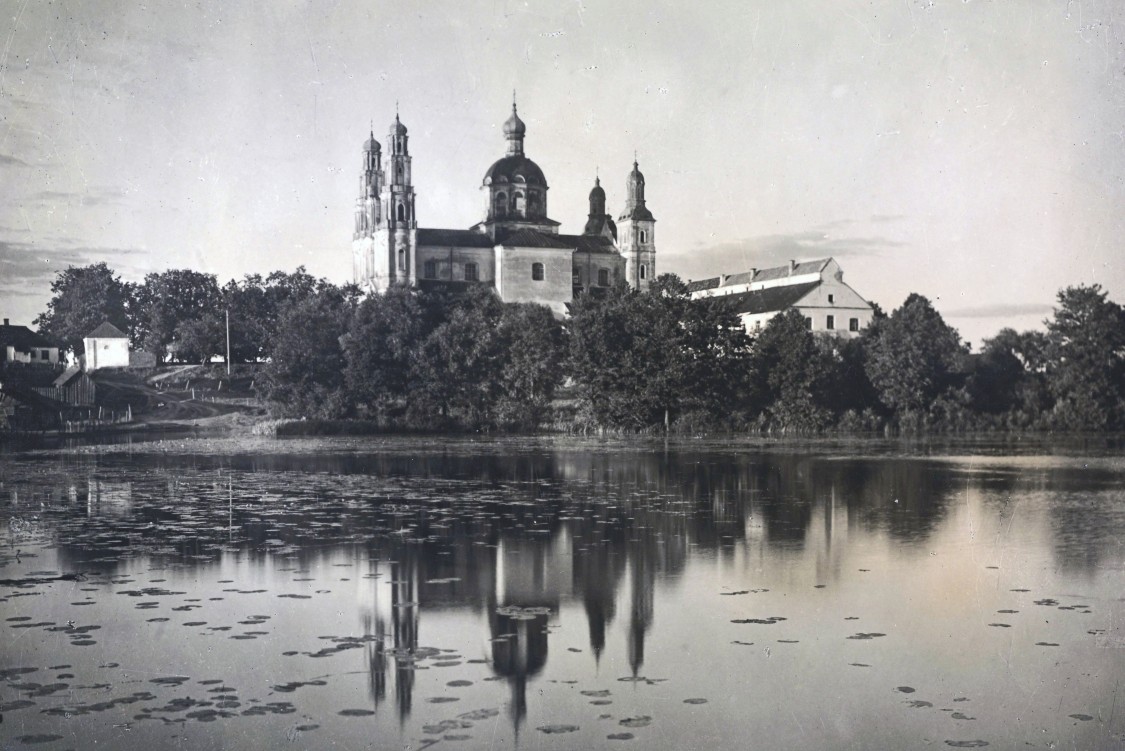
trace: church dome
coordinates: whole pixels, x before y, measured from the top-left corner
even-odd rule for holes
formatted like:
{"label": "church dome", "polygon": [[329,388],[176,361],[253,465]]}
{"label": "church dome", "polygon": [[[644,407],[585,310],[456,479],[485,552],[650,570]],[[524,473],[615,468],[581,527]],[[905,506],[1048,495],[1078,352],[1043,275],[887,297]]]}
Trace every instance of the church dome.
{"label": "church dome", "polygon": [[363,150],[369,152],[376,152],[381,151],[381,147],[378,141],[374,137],[372,132],[370,136],[364,143]]}
{"label": "church dome", "polygon": [[541,169],[535,162],[522,155],[508,155],[498,160],[489,168],[484,177],[483,184],[487,186],[499,183],[505,183],[546,186],[545,176]]}
{"label": "church dome", "polygon": [[634,160],[632,172],[629,175],[627,184],[629,188],[638,185],[643,188],[645,181],[643,174],[639,170],[638,163]]}
{"label": "church dome", "polygon": [[603,207],[607,196],[606,195],[604,190],[600,185],[600,179],[596,178],[594,187],[589,194],[589,199],[592,205],[596,202],[600,202]]}
{"label": "church dome", "polygon": [[390,133],[393,135],[407,135],[407,127],[400,122],[398,114],[396,113],[395,121],[392,124],[390,128]]}
{"label": "church dome", "polygon": [[526,125],[518,116],[515,105],[513,102],[512,114],[505,122],[503,126],[503,132],[506,137],[518,136],[521,137],[525,135],[526,131]]}

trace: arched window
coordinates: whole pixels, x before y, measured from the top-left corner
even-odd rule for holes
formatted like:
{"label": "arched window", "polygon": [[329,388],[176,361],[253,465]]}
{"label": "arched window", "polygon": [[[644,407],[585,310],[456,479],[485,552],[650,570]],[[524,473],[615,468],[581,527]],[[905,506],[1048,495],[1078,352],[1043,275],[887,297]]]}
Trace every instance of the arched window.
{"label": "arched window", "polygon": [[406,253],[404,249],[400,249],[398,252],[398,268],[401,272],[406,270]]}
{"label": "arched window", "polygon": [[479,281],[479,275],[477,263],[466,263],[464,266],[464,280],[472,282]]}
{"label": "arched window", "polygon": [[639,277],[641,280],[645,280],[647,275],[647,268],[645,264],[641,264],[639,267]]}
{"label": "arched window", "polygon": [[518,191],[513,194],[513,205],[514,213],[519,217],[524,217],[525,215],[526,207],[524,194]]}
{"label": "arched window", "polygon": [[499,217],[507,216],[507,195],[503,192],[499,192],[495,195],[494,206],[494,216]]}
{"label": "arched window", "polygon": [[405,207],[401,202],[397,206],[397,219],[400,221],[406,221],[406,211]]}
{"label": "arched window", "polygon": [[424,270],[423,277],[429,279],[435,279],[437,276],[437,266],[435,260],[427,260],[424,264]]}
{"label": "arched window", "polygon": [[646,243],[647,241],[647,232],[644,230],[640,230],[640,235],[639,235],[641,244],[642,243]]}
{"label": "arched window", "polygon": [[598,282],[599,286],[605,287],[609,286],[609,270],[603,268],[598,270]]}
{"label": "arched window", "polygon": [[529,190],[528,193],[528,203],[527,210],[529,216],[538,216],[540,211],[539,196],[538,191]]}
{"label": "arched window", "polygon": [[535,281],[544,281],[544,264],[536,262],[532,264],[532,279]]}

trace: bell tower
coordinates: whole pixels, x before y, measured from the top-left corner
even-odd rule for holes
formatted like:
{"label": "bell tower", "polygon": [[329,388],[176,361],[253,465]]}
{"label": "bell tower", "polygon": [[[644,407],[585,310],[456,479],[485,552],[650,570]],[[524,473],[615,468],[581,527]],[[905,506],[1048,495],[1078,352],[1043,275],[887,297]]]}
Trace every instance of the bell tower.
{"label": "bell tower", "polygon": [[363,169],[360,176],[360,190],[355,207],[355,224],[353,236],[353,282],[362,287],[368,287],[374,271],[373,240],[375,229],[381,221],[381,217],[379,197],[382,187],[383,176],[381,168],[381,145],[375,140],[372,129],[370,136],[363,146]]}
{"label": "bell tower", "polygon": [[635,158],[632,171],[627,178],[626,190],[627,196],[625,209],[618,219],[618,241],[620,250],[626,261],[625,277],[628,284],[635,289],[646,290],[655,276],[656,267],[655,256],[654,228],[655,220],[645,201],[645,181]]}
{"label": "bell tower", "polygon": [[380,292],[395,283],[415,283],[417,276],[415,252],[417,223],[415,213],[415,197],[411,175],[411,159],[408,149],[408,130],[402,123],[397,112],[388,134],[388,152],[385,171],[380,173],[381,188],[378,209],[379,217],[374,234],[375,272],[372,286]]}

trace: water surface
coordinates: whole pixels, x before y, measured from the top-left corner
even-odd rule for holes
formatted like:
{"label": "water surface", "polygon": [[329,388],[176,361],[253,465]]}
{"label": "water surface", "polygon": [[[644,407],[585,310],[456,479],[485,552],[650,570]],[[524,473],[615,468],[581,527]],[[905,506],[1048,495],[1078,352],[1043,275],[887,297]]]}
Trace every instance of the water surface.
{"label": "water surface", "polygon": [[399,438],[362,440],[189,439],[0,455],[0,737],[13,747],[58,748],[497,748],[814,748],[1029,747],[1116,748],[1125,744],[1125,697],[1118,698],[1125,662],[1125,459],[1120,447],[980,444],[609,442],[556,439],[448,440]]}

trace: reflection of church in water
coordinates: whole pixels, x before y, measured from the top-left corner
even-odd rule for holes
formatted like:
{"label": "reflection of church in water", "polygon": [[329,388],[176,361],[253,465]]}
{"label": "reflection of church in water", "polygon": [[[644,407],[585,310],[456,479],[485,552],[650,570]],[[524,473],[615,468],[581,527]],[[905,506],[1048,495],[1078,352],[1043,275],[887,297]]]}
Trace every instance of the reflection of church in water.
{"label": "reflection of church in water", "polygon": [[359,197],[356,202],[353,241],[353,280],[366,291],[383,291],[393,284],[461,286],[475,284],[490,285],[505,302],[530,302],[546,305],[561,317],[575,296],[585,291],[599,292],[622,280],[637,290],[646,288],[656,272],[654,218],[645,201],[645,180],[635,161],[626,181],[626,204],[616,223],[606,211],[606,195],[597,178],[589,196],[589,216],[580,235],[559,234],[560,223],[548,217],[548,185],[542,169],[524,153],[525,124],[518,116],[514,101],[511,115],[503,126],[507,152],[485,172],[482,187],[485,199],[484,220],[469,229],[439,229],[418,226],[407,131],[397,114],[388,134],[388,152],[385,159],[373,133],[364,145]]}
{"label": "reflection of church in water", "polygon": [[[611,624],[624,615],[625,655],[629,672],[636,678],[645,661],[645,636],[653,624],[653,589],[662,563],[653,559],[657,546],[650,540],[630,539],[634,532],[601,509],[586,519],[558,523],[546,534],[527,534],[499,529],[450,531],[443,545],[402,542],[380,552],[379,559],[389,560],[388,576],[375,579],[376,611],[363,616],[364,632],[372,637],[366,646],[370,695],[377,706],[392,696],[399,718],[405,720],[413,709],[417,667],[444,658],[433,653],[435,634],[426,635],[424,620],[429,609],[466,608],[481,612],[487,623],[487,658],[493,674],[508,685],[507,714],[517,733],[527,714],[528,685],[547,667],[551,636],[568,604],[580,605],[585,612],[588,630],[586,642],[595,661],[601,663]],[[621,594],[627,586],[627,612],[619,614]],[[489,544],[480,544],[482,531]]]}

